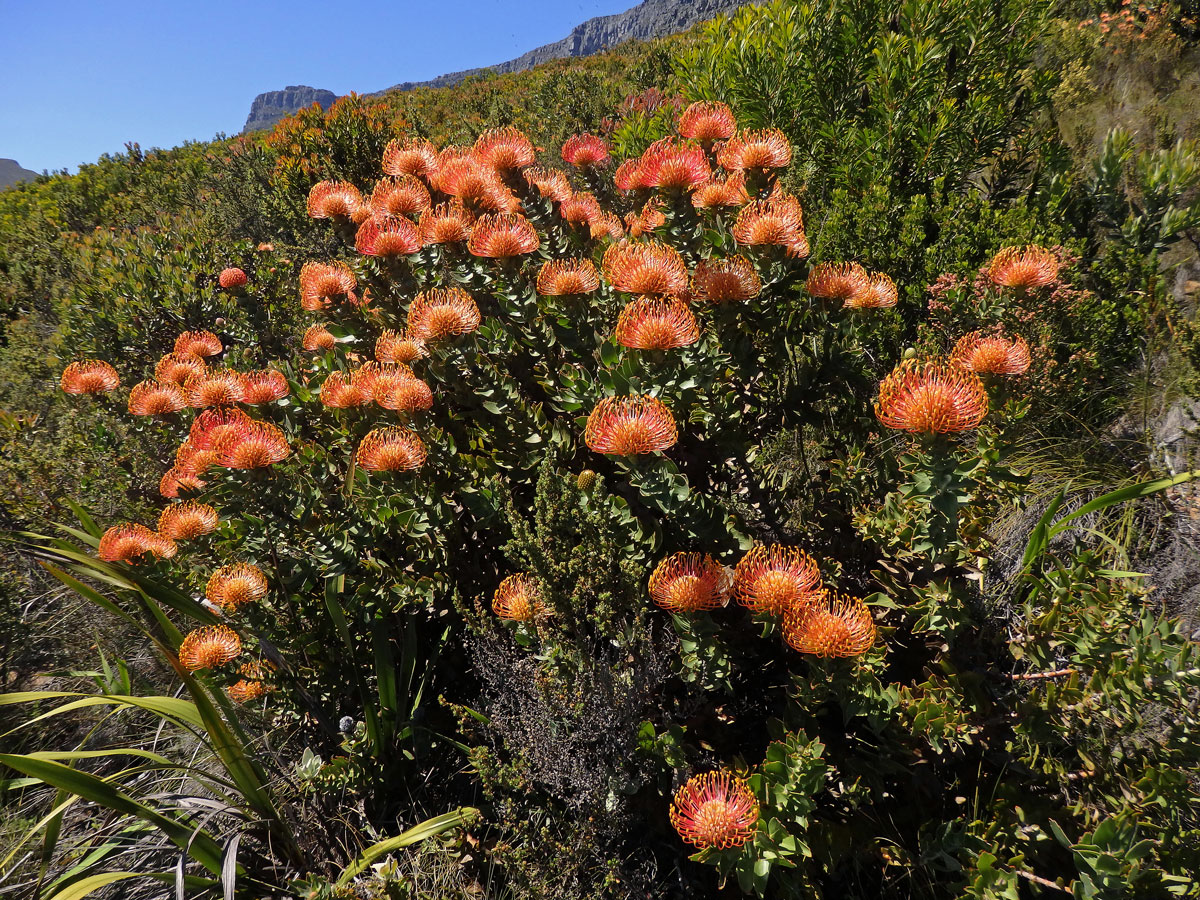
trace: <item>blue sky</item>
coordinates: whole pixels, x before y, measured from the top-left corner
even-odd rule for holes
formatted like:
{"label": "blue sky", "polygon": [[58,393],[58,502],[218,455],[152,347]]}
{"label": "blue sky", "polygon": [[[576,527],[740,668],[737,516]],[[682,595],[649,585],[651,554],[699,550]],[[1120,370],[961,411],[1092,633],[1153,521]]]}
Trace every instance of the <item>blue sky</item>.
{"label": "blue sky", "polygon": [[590,17],[624,11],[639,0],[447,0],[374,2],[295,0],[286,3],[176,0],[60,0],[56,3],[0,0],[0,154],[36,171],[71,168],[137,140],[145,150],[239,132],[255,94],[301,83],[339,93],[376,91],[402,81],[427,79],[447,72],[497,63],[559,38]]}

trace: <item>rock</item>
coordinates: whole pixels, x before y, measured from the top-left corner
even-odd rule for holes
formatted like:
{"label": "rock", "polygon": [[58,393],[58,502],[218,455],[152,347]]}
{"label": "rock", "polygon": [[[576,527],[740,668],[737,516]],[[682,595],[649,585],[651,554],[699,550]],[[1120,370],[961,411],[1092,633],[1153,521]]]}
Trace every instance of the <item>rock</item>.
{"label": "rock", "polygon": [[22,167],[13,159],[5,158],[0,158],[0,189],[22,182],[31,181],[37,177],[37,173]]}
{"label": "rock", "polygon": [[281,119],[316,102],[325,110],[337,99],[337,95],[330,91],[301,85],[287,87],[282,90],[259,94],[254,100],[243,130],[246,132],[270,128]]}

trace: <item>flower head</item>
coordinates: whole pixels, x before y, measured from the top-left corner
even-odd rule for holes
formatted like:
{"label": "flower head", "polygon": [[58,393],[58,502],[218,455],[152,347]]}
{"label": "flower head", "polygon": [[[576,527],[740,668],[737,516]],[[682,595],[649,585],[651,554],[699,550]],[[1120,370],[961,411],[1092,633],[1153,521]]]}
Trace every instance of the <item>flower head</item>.
{"label": "flower head", "polygon": [[881,382],[879,397],[875,404],[876,416],[885,427],[914,433],[937,434],[957,433],[977,427],[986,415],[988,407],[987,393],[981,380],[974,373],[934,360],[924,361],[913,359],[904,361]]}
{"label": "flower head", "polygon": [[218,277],[218,283],[222,289],[230,290],[239,288],[245,286],[248,282],[248,278],[246,274],[242,269],[235,267],[229,267],[222,270]]}
{"label": "flower head", "polygon": [[591,239],[596,240],[607,238],[611,240],[620,240],[624,235],[624,230],[620,219],[613,213],[606,212],[590,223]]}
{"label": "flower head", "polygon": [[192,500],[188,500],[167,506],[160,515],[157,531],[163,536],[175,541],[195,538],[213,532],[219,523],[218,514],[212,506]]}
{"label": "flower head", "polygon": [[545,199],[561,203],[570,197],[573,192],[570,183],[561,171],[534,167],[524,170],[525,181]]}
{"label": "flower head", "polygon": [[455,287],[445,288],[435,288],[419,293],[410,304],[407,316],[407,329],[409,334],[424,341],[438,340],[451,336],[475,331],[481,323],[481,314],[475,301],[465,290]]}
{"label": "flower head", "polygon": [[649,581],[649,591],[656,605],[673,612],[696,612],[726,606],[733,582],[726,569],[709,554],[680,552],[664,558],[655,569]]}
{"label": "flower head", "polygon": [[382,168],[385,174],[396,176],[408,175],[415,176],[426,176],[433,170],[437,159],[437,150],[428,139],[411,138],[404,141],[393,140],[388,143],[383,155]]}
{"label": "flower head", "polygon": [[806,289],[811,296],[843,301],[845,306],[858,305],[858,301],[869,296],[871,289],[870,279],[865,269],[857,263],[834,263],[824,262],[815,266],[809,273],[806,284]]}
{"label": "flower head", "polygon": [[439,204],[422,213],[419,224],[419,233],[422,241],[426,246],[438,244],[455,243],[468,240],[471,234],[473,215],[457,202]]}
{"label": "flower head", "polygon": [[131,390],[128,403],[128,409],[131,414],[141,416],[161,416],[177,412],[187,406],[187,401],[181,388],[175,384],[153,380],[148,380],[135,385]]}
{"label": "flower head", "polygon": [[157,380],[183,386],[192,378],[202,376],[207,373],[207,367],[201,358],[194,355],[172,352],[164,355],[156,365],[155,376]]}
{"label": "flower head", "polygon": [[567,163],[577,169],[585,169],[597,167],[607,163],[609,156],[609,148],[604,140],[594,134],[575,134],[566,140],[561,149],[561,158]]}
{"label": "flower head", "polygon": [[[196,450],[213,451],[217,445],[225,435],[236,432],[242,426],[253,421],[244,411],[236,408],[222,407],[224,408],[207,409],[197,415],[190,428],[188,441]],[[182,464],[182,456],[177,454],[177,465]]]}
{"label": "flower head", "polygon": [[558,296],[591,293],[599,288],[599,275],[594,264],[589,259],[556,259],[544,263],[539,272],[536,284],[536,291],[543,296]]}
{"label": "flower head", "polygon": [[180,472],[196,476],[203,475],[210,467],[216,463],[216,456],[214,450],[201,448],[189,438],[176,450],[175,459],[175,468]]}
{"label": "flower head", "polygon": [[228,688],[228,696],[236,703],[246,703],[263,697],[274,690],[273,686],[265,681],[269,676],[274,667],[269,664],[256,661],[250,661],[240,665],[238,671],[243,677]]}
{"label": "flower head", "polygon": [[366,405],[371,399],[370,392],[352,378],[347,376],[344,372],[336,371],[331,373],[326,379],[320,390],[320,398],[323,405],[329,408],[340,409]]}
{"label": "flower head", "polygon": [[792,648],[800,652],[827,658],[858,656],[868,651],[875,642],[876,627],[868,607],[861,599],[837,594],[827,600],[823,599],[809,606],[791,608],[785,615],[782,631],[785,639]]}
{"label": "flower head", "polygon": [[253,469],[264,468],[286,459],[291,453],[284,433],[276,426],[270,423],[250,420],[223,436],[214,449],[217,455],[217,464],[226,468],[241,469]]}
{"label": "flower head", "polygon": [[748,259],[739,256],[703,260],[698,263],[692,279],[692,292],[699,299],[717,303],[744,301],[757,296],[762,288],[762,282],[753,265]]}
{"label": "flower head", "polygon": [[327,218],[339,222],[360,221],[370,210],[364,203],[359,189],[350,184],[336,181],[320,181],[311,188],[308,196],[307,209],[309,216],[315,219]]}
{"label": "flower head", "polygon": [[403,412],[427,410],[432,407],[432,393],[428,385],[416,377],[410,368],[402,363],[380,364],[376,362],[364,387],[368,386],[371,397],[381,407]]}
{"label": "flower head", "polygon": [[721,167],[729,171],[750,169],[762,171],[786,167],[792,160],[792,147],[781,130],[773,129],[747,130],[738,133],[724,143],[717,155],[717,160]]}
{"label": "flower head", "polygon": [[641,160],[637,158],[625,160],[620,164],[614,173],[614,184],[619,191],[627,192],[646,188],[649,186],[644,179],[641,169]]}
{"label": "flower head", "polygon": [[429,190],[423,182],[411,175],[402,175],[398,177],[381,179],[373,190],[370,201],[370,206],[375,214],[381,216],[406,217],[415,218],[431,206],[431,196]]}
{"label": "flower head", "polygon": [[1000,336],[987,337],[978,332],[972,332],[963,336],[956,344],[950,358],[951,364],[981,375],[1018,375],[1027,371],[1031,363],[1030,351],[1026,342],[1019,336],[1010,341]]}
{"label": "flower head", "polygon": [[739,603],[756,613],[766,615],[780,615],[795,607],[809,605],[822,596],[820,571],[815,560],[798,548],[780,545],[760,545],[751,549],[736,566],[734,577],[734,592]]}
{"label": "flower head", "polygon": [[746,188],[744,174],[738,170],[722,178],[713,178],[695,188],[692,195],[693,206],[698,209],[714,209],[724,207],[739,207],[749,201],[749,195]]}
{"label": "flower head", "polygon": [[898,301],[898,292],[895,284],[889,276],[883,273],[871,273],[868,277],[868,283],[867,290],[860,294],[845,298],[844,307],[861,309],[894,307]]}
{"label": "flower head", "polygon": [[179,355],[205,357],[215,356],[223,352],[224,348],[220,339],[210,331],[187,331],[179,335],[174,344],[174,352]]}
{"label": "flower head", "polygon": [[241,376],[244,403],[254,405],[272,402],[280,399],[288,395],[290,389],[286,378],[281,372],[273,370],[262,370],[246,373]]}
{"label": "flower head", "polygon": [[754,836],[759,815],[759,804],[747,782],[727,770],[717,770],[703,773],[692,778],[679,789],[670,808],[670,822],[684,841],[700,849],[729,849],[742,846]]}
{"label": "flower head", "polygon": [[305,351],[311,352],[332,350],[336,345],[336,338],[324,325],[311,325],[305,332],[302,339],[302,346]]}
{"label": "flower head", "polygon": [[107,362],[96,360],[90,361],[71,362],[64,370],[61,377],[61,387],[64,392],[73,395],[106,393],[120,386],[120,378],[114,367]]}
{"label": "flower head", "polygon": [[494,168],[470,155],[452,157],[439,162],[434,182],[440,191],[453,197],[467,208],[477,211],[487,211],[505,213],[515,213],[520,207],[519,201]]}
{"label": "flower head", "polygon": [[336,301],[343,298],[353,303],[357,300],[353,292],[358,283],[353,273],[345,263],[324,264],[313,262],[306,262],[302,267],[299,278],[300,285],[301,305],[306,311],[317,312],[329,308]]}
{"label": "flower head", "polygon": [[712,173],[707,156],[701,147],[682,143],[668,137],[655,142],[642,154],[639,165],[640,180],[645,186],[673,190],[690,190],[708,181]]}
{"label": "flower head", "polygon": [[239,563],[219,568],[210,578],[206,587],[206,597],[209,602],[228,611],[233,611],[244,605],[261,600],[268,593],[268,585],[265,576],[259,568],[249,563]]}
{"label": "flower head", "polygon": [[674,349],[692,344],[699,339],[699,331],[695,317],[686,303],[677,298],[642,297],[634,300],[625,307],[619,318],[615,334],[618,343],[626,347],[645,350],[663,350]]}
{"label": "flower head", "polygon": [[355,245],[356,250],[363,255],[392,258],[413,254],[423,246],[416,225],[404,217],[382,216],[366,219],[356,232]]}
{"label": "flower head", "polygon": [[376,341],[375,350],[376,359],[382,363],[399,363],[408,364],[417,359],[428,356],[428,351],[424,341],[411,335],[407,331],[399,332],[389,329],[385,329]]}
{"label": "flower head", "polygon": [[519,129],[513,126],[507,126],[488,130],[479,135],[473,147],[473,155],[496,170],[502,172],[529,166],[533,164],[535,157],[534,148],[528,137]]}
{"label": "flower head", "polygon": [[1059,269],[1059,260],[1051,251],[1035,245],[1024,247],[1007,247],[998,252],[988,266],[988,276],[996,285],[1024,290],[1045,286],[1053,283],[1057,280]]}
{"label": "flower head", "polygon": [[594,195],[588,192],[576,192],[559,203],[558,211],[560,216],[569,226],[589,225],[599,217],[603,212],[599,203]]}
{"label": "flower head", "polygon": [[518,573],[505,578],[495,592],[492,604],[493,611],[501,618],[517,621],[527,621],[547,615],[548,611],[541,599],[541,589],[539,583],[533,576],[523,573]]}
{"label": "flower head", "polygon": [[806,256],[809,250],[804,230],[802,210],[798,201],[793,197],[784,195],[750,202],[739,213],[735,221],[732,232],[737,243],[747,246],[783,246],[794,256]]}
{"label": "flower head", "polygon": [[623,241],[609,247],[605,252],[602,263],[602,274],[617,291],[636,294],[683,295],[688,289],[687,269],[683,259],[675,248],[658,242],[637,243]]}
{"label": "flower head", "polygon": [[635,395],[603,398],[589,416],[584,435],[587,446],[595,452],[625,456],[661,451],[673,446],[678,438],[677,426],[669,409],[660,401],[653,397]]}
{"label": "flower head", "polygon": [[218,667],[228,663],[241,654],[242,646],[239,636],[230,628],[224,625],[208,625],[192,631],[185,636],[179,648],[178,655],[180,664],[190,672]]}
{"label": "flower head", "polygon": [[206,483],[196,475],[177,466],[174,466],[163,475],[159,485],[160,494],[165,498],[172,499],[177,499],[182,491],[199,491]]}
{"label": "flower head", "polygon": [[538,248],[540,241],[537,231],[529,220],[520,215],[483,215],[473,227],[468,246],[469,251],[472,255],[490,258],[508,258],[532,252]]}
{"label": "flower head", "polygon": [[636,238],[644,236],[655,231],[666,223],[666,219],[661,202],[656,198],[651,198],[638,213],[627,214],[626,221],[630,236]]}
{"label": "flower head", "polygon": [[110,562],[134,562],[142,556],[148,553],[161,558],[169,558],[175,556],[177,548],[173,540],[137,523],[123,523],[107,529],[101,538],[97,552],[99,559]]}
{"label": "flower head", "polygon": [[229,369],[207,370],[189,379],[184,385],[189,405],[198,408],[203,408],[233,404],[243,402],[245,385],[241,374]]}
{"label": "flower head", "polygon": [[709,102],[697,101],[688,106],[680,116],[677,125],[677,130],[681,136],[708,143],[729,138],[736,132],[736,120],[729,106],[721,102]]}
{"label": "flower head", "polygon": [[356,460],[359,467],[369,471],[393,472],[419,470],[427,460],[427,453],[424,443],[416,433],[400,425],[372,430],[364,437],[356,453]]}

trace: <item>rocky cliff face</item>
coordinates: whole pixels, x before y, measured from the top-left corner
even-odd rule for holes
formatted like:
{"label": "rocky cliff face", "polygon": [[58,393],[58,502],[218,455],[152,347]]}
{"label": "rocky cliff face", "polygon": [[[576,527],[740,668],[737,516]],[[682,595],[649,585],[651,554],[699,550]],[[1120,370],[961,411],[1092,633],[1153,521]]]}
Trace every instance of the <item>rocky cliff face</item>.
{"label": "rocky cliff face", "polygon": [[[587,56],[630,40],[647,40],[683,31],[697,23],[734,10],[756,0],[644,0],[640,4],[620,14],[590,19],[578,26],[565,39],[536,48],[515,59],[489,66],[443,75],[428,81],[400,83],[377,93],[426,87],[441,87],[453,85],[467,77],[490,72],[501,73],[520,72],[552,59]],[[244,130],[249,131],[269,127],[281,118],[315,101],[326,107],[336,98],[331,92],[305,87],[290,87],[285,90],[261,94],[255,99]]]}
{"label": "rocky cliff face", "polygon": [[20,182],[31,181],[36,177],[37,173],[22,167],[13,159],[5,158],[0,158],[0,189]]}
{"label": "rocky cliff face", "polygon": [[270,128],[280,119],[314,103],[320,104],[322,108],[327,108],[337,99],[337,95],[330,91],[306,86],[289,86],[281,90],[259,94],[254,100],[244,128],[246,132]]}

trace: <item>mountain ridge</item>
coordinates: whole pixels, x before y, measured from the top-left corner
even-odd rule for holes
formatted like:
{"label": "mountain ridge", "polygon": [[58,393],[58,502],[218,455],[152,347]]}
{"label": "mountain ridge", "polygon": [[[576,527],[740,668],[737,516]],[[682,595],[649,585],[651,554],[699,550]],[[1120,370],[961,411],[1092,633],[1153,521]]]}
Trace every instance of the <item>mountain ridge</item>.
{"label": "mountain ridge", "polygon": [[0,189],[22,182],[33,181],[39,173],[24,168],[14,159],[8,158],[0,158]]}

